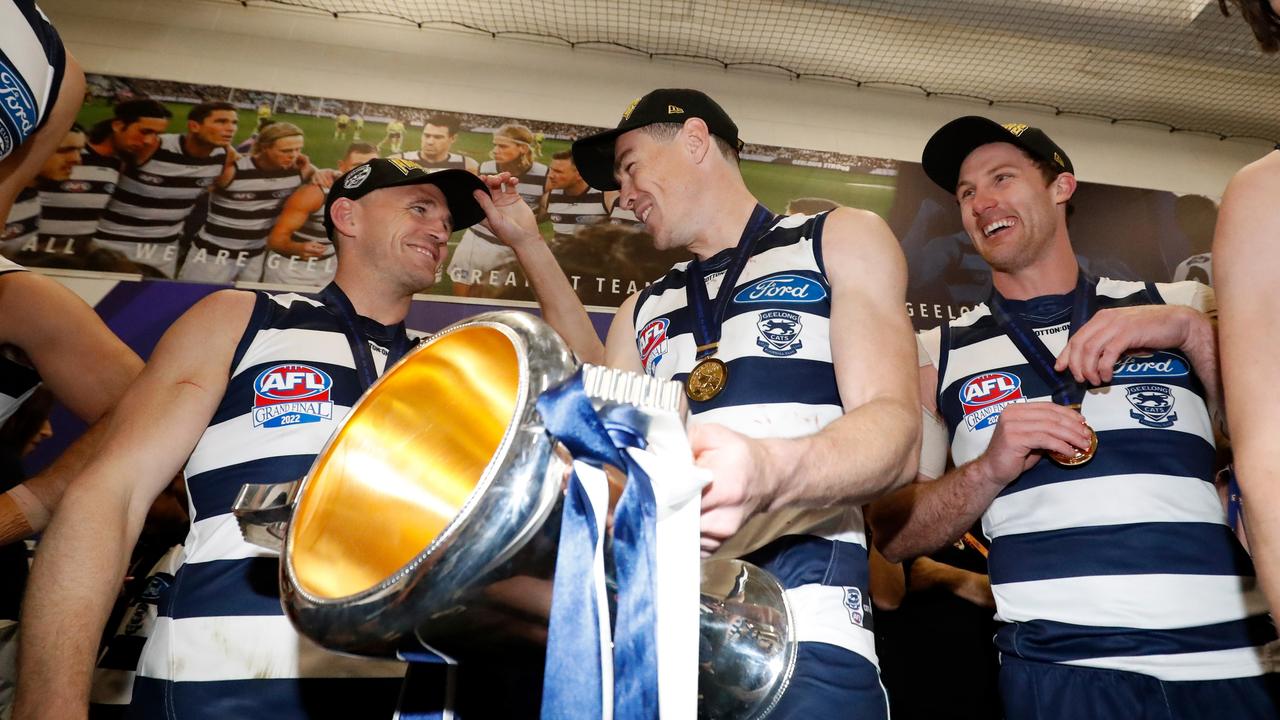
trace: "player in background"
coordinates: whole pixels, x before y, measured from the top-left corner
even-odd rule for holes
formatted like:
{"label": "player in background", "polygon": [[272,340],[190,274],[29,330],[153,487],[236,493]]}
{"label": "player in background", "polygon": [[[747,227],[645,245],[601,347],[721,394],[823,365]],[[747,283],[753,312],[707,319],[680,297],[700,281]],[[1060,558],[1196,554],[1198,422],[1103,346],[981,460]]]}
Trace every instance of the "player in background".
{"label": "player in background", "polygon": [[455,115],[435,114],[427,119],[422,132],[419,150],[400,153],[393,156],[409,160],[430,171],[451,168],[463,169],[478,174],[479,166],[476,160],[468,156],[451,151],[460,128],[460,121]]}
{"label": "player in background", "polygon": [[[313,182],[299,187],[287,200],[267,240],[268,251],[262,280],[268,283],[320,287],[328,283],[336,272],[337,260],[335,249],[323,225],[324,205],[329,189]],[[378,156],[377,149],[369,143],[354,143],[347,148],[338,168],[338,173],[344,174],[353,168]]]}
{"label": "player in background", "polygon": [[[480,176],[508,173],[517,179],[516,191],[533,212],[537,211],[545,191],[549,167],[537,160],[541,152],[540,140],[528,127],[510,122],[494,132],[491,159],[480,165]],[[460,296],[470,296],[476,284],[491,285],[501,284],[503,280],[492,277],[494,272],[516,260],[515,253],[482,224],[470,228],[463,236],[448,267],[454,294]]]}
{"label": "player in background", "polygon": [[236,108],[227,102],[211,102],[194,105],[188,113],[185,134],[160,134],[158,147],[143,165],[125,168],[100,220],[94,239],[96,245],[118,251],[149,274],[171,278],[176,275],[180,239],[185,221],[198,200],[230,166],[235,154],[228,151],[239,123]]}

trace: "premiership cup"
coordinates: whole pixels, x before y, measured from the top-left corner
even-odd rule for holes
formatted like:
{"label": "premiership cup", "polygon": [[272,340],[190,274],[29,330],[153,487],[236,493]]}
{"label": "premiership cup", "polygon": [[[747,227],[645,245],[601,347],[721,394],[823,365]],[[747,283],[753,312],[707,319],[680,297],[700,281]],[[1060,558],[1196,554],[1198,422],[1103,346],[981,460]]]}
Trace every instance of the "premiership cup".
{"label": "premiership cup", "polygon": [[[392,657],[408,643],[424,645],[466,663],[496,657],[544,657],[564,493],[573,462],[566,449],[544,429],[535,404],[540,394],[572,377],[580,367],[560,337],[543,321],[522,312],[486,313],[448,327],[414,349],[381,376],[342,420],[305,477],[294,483],[244,486],[233,507],[247,541],[281,551],[280,584],[284,610],[301,634],[330,649],[364,656]],[[780,584],[768,573],[740,560],[703,561],[700,627],[699,718],[764,718],[776,704],[789,683],[797,646],[791,612]],[[584,389],[598,410],[609,403],[629,404],[650,412],[687,413],[681,384],[601,367],[583,366]],[[626,480],[626,473],[607,467],[611,513]]]}

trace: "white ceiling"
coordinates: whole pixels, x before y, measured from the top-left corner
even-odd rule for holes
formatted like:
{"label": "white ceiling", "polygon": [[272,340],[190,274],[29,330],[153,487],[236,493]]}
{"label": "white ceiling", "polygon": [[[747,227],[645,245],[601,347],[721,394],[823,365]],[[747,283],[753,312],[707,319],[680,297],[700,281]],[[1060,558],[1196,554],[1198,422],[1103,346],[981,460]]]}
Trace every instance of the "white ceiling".
{"label": "white ceiling", "polygon": [[1003,105],[1017,105],[1229,137],[1251,137],[1280,142],[1280,56],[1258,52],[1248,27],[1239,16],[1222,17],[1216,0],[451,0],[246,0],[244,4],[303,7],[325,12],[571,45],[608,47],[627,52],[875,86],[906,88],[929,94],[975,97]]}

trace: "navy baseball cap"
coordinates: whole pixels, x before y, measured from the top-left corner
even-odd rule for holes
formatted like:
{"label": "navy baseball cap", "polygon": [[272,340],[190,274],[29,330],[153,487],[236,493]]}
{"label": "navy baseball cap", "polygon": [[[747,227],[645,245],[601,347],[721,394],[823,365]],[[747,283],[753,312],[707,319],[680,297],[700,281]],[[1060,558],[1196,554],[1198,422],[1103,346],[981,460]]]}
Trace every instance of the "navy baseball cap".
{"label": "navy baseball cap", "polygon": [[454,230],[464,229],[485,219],[484,212],[472,193],[477,190],[489,192],[485,183],[472,173],[462,169],[426,170],[414,162],[401,159],[374,158],[352,169],[338,178],[330,189],[324,208],[324,225],[327,235],[332,238],[334,229],[331,214],[331,206],[338,198],[358,199],[378,189],[419,184],[433,184],[439,188],[446,199]]}
{"label": "navy baseball cap", "polygon": [[740,153],[744,145],[738,134],[738,128],[722,107],[704,93],[690,89],[657,89],[631,102],[624,112],[616,128],[577,140],[572,147],[574,163],[583,179],[592,187],[601,190],[616,190],[621,189],[614,176],[615,146],[618,137],[631,130],[659,123],[681,123],[692,117],[700,118],[706,123],[710,133],[722,139]]}
{"label": "navy baseball cap", "polygon": [[1072,164],[1065,152],[1040,129],[1019,123],[1000,124],[982,116],[965,116],[951,121],[934,133],[925,146],[922,156],[922,167],[931,180],[948,192],[954,193],[958,183],[960,167],[969,154],[983,145],[1000,142],[1013,144],[1038,159],[1050,164],[1062,172],[1074,173]]}

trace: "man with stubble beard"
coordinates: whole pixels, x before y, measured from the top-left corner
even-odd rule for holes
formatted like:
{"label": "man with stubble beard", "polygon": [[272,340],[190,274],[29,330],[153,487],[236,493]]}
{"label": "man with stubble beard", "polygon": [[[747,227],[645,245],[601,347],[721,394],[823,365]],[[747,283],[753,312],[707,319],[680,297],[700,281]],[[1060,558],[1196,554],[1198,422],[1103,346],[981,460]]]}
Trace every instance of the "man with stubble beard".
{"label": "man with stubble beard", "polygon": [[[397,662],[362,659],[329,652],[297,634],[281,607],[276,579],[280,560],[245,542],[231,513],[232,500],[245,482],[281,482],[302,476],[356,400],[413,342],[404,324],[414,294],[433,284],[452,229],[477,223],[484,217],[473,194],[485,189],[478,177],[461,169],[427,173],[408,162],[373,159],[336,180],[326,202],[325,225],[340,257],[335,280],[316,296],[224,290],[204,298],[173,323],[109,424],[99,452],[68,490],[51,521],[36,560],[23,612],[30,631],[22,639],[16,719],[85,717],[93,658],[120,578],[151,503],[180,469],[185,475],[193,515],[183,560],[139,662],[130,716],[218,720],[250,717],[301,720],[393,717],[405,666]],[[254,408],[264,382],[275,388],[323,382],[327,400]]]}

